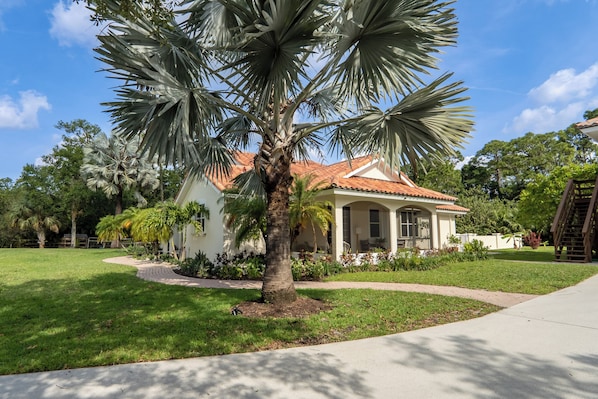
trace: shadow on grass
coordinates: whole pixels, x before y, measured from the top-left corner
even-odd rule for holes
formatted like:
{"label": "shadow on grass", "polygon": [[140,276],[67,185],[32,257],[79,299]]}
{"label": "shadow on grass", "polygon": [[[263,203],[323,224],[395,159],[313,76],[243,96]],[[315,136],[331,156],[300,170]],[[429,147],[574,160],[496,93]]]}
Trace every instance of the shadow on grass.
{"label": "shadow on grass", "polygon": [[302,320],[282,319],[249,320],[231,315],[229,310],[240,302],[259,298],[259,293],[254,290],[221,290],[168,286],[138,280],[135,276],[121,273],[106,273],[84,280],[68,279],[36,280],[20,285],[0,288],[0,360],[0,374],[30,372],[99,365],[123,363],[251,351],[269,342],[293,340],[305,333],[306,327]]}
{"label": "shadow on grass", "polygon": [[[251,320],[230,315],[230,307],[242,301],[258,298],[260,292],[247,290],[215,290],[168,286],[140,281],[135,277],[120,273],[107,273],[85,280],[39,280],[11,288],[12,296],[0,307],[0,368],[2,372],[25,372],[79,367],[83,365],[93,365],[137,362],[149,359],[185,357],[252,350],[266,342],[286,341],[307,334],[303,320]],[[134,364],[103,368],[90,368],[4,376],[0,376],[0,398],[111,398],[115,397],[138,398],[161,397],[184,398],[206,397],[214,393],[223,398],[256,398],[279,397],[282,388],[308,390],[310,398],[344,398],[353,392],[364,398],[370,398],[362,377],[356,373],[341,373],[338,359],[330,355],[307,356],[291,352],[282,357],[261,352],[249,356],[241,354],[200,359],[202,366],[197,368],[184,367],[182,361]]]}

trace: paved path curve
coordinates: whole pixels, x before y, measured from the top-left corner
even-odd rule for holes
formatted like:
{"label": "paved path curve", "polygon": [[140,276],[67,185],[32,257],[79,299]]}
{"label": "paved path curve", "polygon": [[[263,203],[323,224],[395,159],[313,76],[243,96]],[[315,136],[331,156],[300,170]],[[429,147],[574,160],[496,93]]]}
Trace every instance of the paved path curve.
{"label": "paved path curve", "polygon": [[[303,281],[294,283],[297,289],[370,289],[427,293],[440,295],[451,296],[473,299],[493,304],[502,307],[510,307],[537,297],[537,295],[522,294],[470,289],[457,287],[416,284],[392,283],[358,282],[319,282]],[[169,265],[140,261],[127,256],[105,259],[104,262],[133,266],[138,269],[137,276],[142,279],[172,285],[179,285],[191,287],[206,288],[252,289],[261,289],[261,281],[200,279],[183,276],[176,274]]]}

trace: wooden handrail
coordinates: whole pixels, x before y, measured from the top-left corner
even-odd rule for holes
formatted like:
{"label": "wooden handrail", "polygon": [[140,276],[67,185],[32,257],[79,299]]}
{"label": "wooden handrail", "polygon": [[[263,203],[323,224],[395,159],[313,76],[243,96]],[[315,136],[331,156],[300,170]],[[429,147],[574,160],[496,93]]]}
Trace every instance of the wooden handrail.
{"label": "wooden handrail", "polygon": [[565,190],[562,198],[554,218],[551,228],[551,233],[555,234],[554,233],[558,231],[559,222],[563,219],[564,215],[563,214],[568,207],[565,206],[569,201],[572,196],[574,184],[573,180],[569,179],[565,188]]}
{"label": "wooden handrail", "polygon": [[587,234],[591,225],[593,224],[592,222],[595,216],[596,207],[598,194],[598,178],[597,176],[595,183],[588,209],[588,212],[586,216],[582,231],[583,235]]}
{"label": "wooden handrail", "polygon": [[553,235],[555,250],[555,256],[558,258],[562,248],[561,242],[567,220],[572,209],[575,196],[575,183],[571,178],[567,183],[567,184],[553,222],[551,228],[551,232]]}
{"label": "wooden handrail", "polygon": [[584,244],[584,248],[585,258],[586,262],[591,262],[592,256],[592,247],[593,241],[596,225],[596,207],[598,203],[598,176],[595,181],[591,199],[589,205],[588,210],[582,231],[582,235]]}

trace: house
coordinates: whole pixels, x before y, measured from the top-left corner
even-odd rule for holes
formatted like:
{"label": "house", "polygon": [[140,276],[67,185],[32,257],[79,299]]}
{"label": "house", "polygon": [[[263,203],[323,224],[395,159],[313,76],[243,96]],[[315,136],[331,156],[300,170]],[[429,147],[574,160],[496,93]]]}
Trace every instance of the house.
{"label": "house", "polygon": [[[333,214],[335,222],[326,236],[317,231],[318,248],[322,249],[339,259],[343,252],[366,252],[375,247],[389,249],[394,252],[399,248],[417,247],[421,249],[438,249],[447,245],[449,236],[455,234],[455,218],[466,213],[468,209],[455,205],[456,198],[431,190],[419,187],[403,173],[391,170],[383,162],[371,156],[364,156],[352,160],[350,164],[346,161],[326,165],[311,161],[294,163],[291,172],[298,175],[313,174],[315,182],[325,181],[324,189],[318,197],[334,204]],[[243,245],[237,250],[234,244],[234,234],[225,228],[220,198],[224,189],[231,187],[234,176],[253,168],[254,154],[241,152],[236,155],[236,163],[227,177],[210,176],[189,178],[184,182],[176,200],[181,205],[193,200],[203,203],[210,212],[210,218],[205,221],[205,230],[201,235],[187,234],[187,253],[191,256],[201,249],[211,260],[220,252],[263,251],[265,247],[263,240]],[[311,229],[306,229],[294,242],[293,251],[308,250],[312,247],[313,237]]]}
{"label": "house", "polygon": [[594,140],[594,141],[598,142],[598,117],[596,117],[576,124],[577,128],[583,133]]}

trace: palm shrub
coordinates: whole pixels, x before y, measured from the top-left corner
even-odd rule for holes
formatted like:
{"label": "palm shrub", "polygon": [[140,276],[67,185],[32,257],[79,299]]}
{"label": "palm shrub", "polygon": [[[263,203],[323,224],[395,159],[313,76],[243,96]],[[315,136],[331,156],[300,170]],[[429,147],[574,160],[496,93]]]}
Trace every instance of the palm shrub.
{"label": "palm shrub", "polygon": [[471,242],[464,243],[464,250],[465,254],[469,254],[474,256],[475,260],[482,260],[488,258],[488,247],[485,246],[482,241],[473,239]]}
{"label": "palm shrub", "polygon": [[206,254],[201,251],[198,251],[195,256],[191,258],[191,257],[179,262],[178,266],[180,273],[186,276],[193,277],[206,278],[210,277],[211,272],[214,267],[213,263],[209,259]]}

